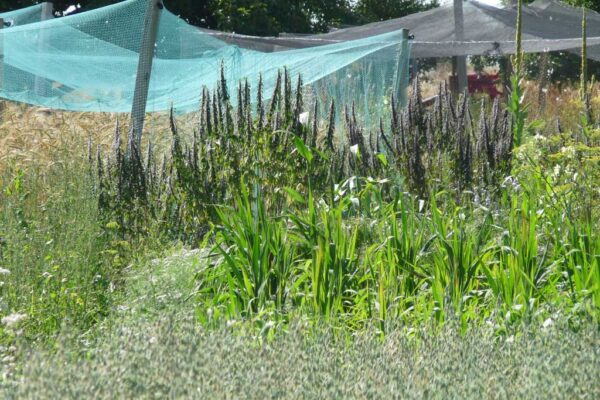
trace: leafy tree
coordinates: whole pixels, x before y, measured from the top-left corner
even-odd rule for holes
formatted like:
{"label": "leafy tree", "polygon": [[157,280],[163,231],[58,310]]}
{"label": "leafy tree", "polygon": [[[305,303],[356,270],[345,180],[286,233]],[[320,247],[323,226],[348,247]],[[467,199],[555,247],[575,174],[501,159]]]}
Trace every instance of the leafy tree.
{"label": "leafy tree", "polygon": [[351,18],[351,9],[348,0],[211,0],[208,5],[215,22],[213,26],[216,29],[254,35],[275,35],[281,32],[308,33],[326,31],[331,24],[338,24]]}
{"label": "leafy tree", "polygon": [[585,6],[587,8],[596,11],[600,11],[600,0],[562,0],[563,2],[572,6],[579,7]]}
{"label": "leafy tree", "polygon": [[[349,24],[359,24],[399,17],[438,6],[438,0],[165,0],[165,5],[173,12],[181,16],[194,25],[227,31],[256,35],[274,35],[280,32],[308,33],[328,31],[331,26]],[[115,3],[120,0],[54,0],[55,10],[60,13],[72,5],[80,4],[83,11]],[[13,10],[39,3],[41,0],[0,0],[0,10]]]}
{"label": "leafy tree", "polygon": [[359,19],[358,22],[363,23],[386,20],[395,18],[399,18],[411,14],[427,10],[439,6],[438,0],[358,0],[355,9],[356,15]]}
{"label": "leafy tree", "polygon": [[[182,16],[191,23],[198,25],[207,26],[214,23],[212,16],[212,10],[209,6],[210,0],[166,0],[167,5],[171,11]],[[82,11],[88,10],[116,3],[122,0],[53,0],[55,11],[59,13],[64,11],[70,6],[80,4]],[[39,0],[0,0],[0,10],[4,11],[15,10],[42,2]]]}
{"label": "leafy tree", "polygon": [[[600,0],[559,0],[566,4],[577,7],[585,6],[589,9],[600,12]],[[518,2],[515,0],[502,0],[501,3],[505,6],[509,6],[514,5]],[[529,4],[534,2],[534,0],[524,0],[522,4]]]}
{"label": "leafy tree", "polygon": [[[205,27],[248,34],[263,35],[273,35],[283,31],[304,33],[325,31],[332,24],[338,24],[352,19],[351,10],[348,0],[165,0],[165,5],[173,12],[181,16],[192,24]],[[80,4],[83,11],[115,3],[119,0],[54,0],[54,4],[56,12],[62,12],[70,6]],[[0,10],[13,10],[39,3],[39,0],[0,0]]]}
{"label": "leafy tree", "polygon": [[[553,82],[577,82],[580,78],[581,68],[580,70],[581,60],[580,56],[576,53],[562,51],[558,52],[551,52],[547,54],[547,60],[542,63],[540,54],[527,54],[525,58],[524,72],[527,78],[532,79],[548,79]],[[504,66],[503,57],[493,57],[477,56],[470,59],[476,70],[482,70],[485,66],[498,64],[504,74]],[[585,7],[595,11],[600,12],[600,0],[561,0],[565,3],[575,7]],[[588,66],[587,71],[589,76],[600,76],[600,62],[588,60]],[[517,2],[510,0],[503,0],[502,2],[506,7]],[[534,0],[524,0],[523,4],[530,4]],[[541,70],[543,65],[546,70]]]}

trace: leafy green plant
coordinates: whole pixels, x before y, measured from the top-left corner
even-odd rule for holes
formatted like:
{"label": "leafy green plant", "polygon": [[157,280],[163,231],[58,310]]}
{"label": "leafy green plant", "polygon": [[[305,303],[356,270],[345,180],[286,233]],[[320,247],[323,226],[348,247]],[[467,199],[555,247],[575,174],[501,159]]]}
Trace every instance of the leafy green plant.
{"label": "leafy green plant", "polygon": [[[23,315],[24,319],[18,331],[27,338],[44,340],[55,334],[66,324],[82,329],[87,329],[107,314],[110,307],[110,293],[120,282],[119,272],[126,267],[134,254],[134,249],[127,243],[122,243],[113,230],[103,228],[99,221],[96,196],[90,188],[87,174],[80,159],[58,164],[42,171],[33,166],[25,170],[10,170],[0,189],[0,265],[2,269],[0,291],[3,304],[1,316]],[[11,330],[0,329],[0,341],[11,340]]]}
{"label": "leafy green plant", "polygon": [[229,211],[222,209],[216,209],[220,219],[219,232],[213,252],[220,254],[223,258],[224,273],[220,278],[224,280],[228,286],[228,299],[231,309],[239,311],[243,314],[256,313],[272,305],[278,311],[283,311],[287,304],[290,287],[294,285],[292,271],[297,260],[296,247],[288,245],[289,235],[285,221],[277,218],[271,219],[266,213],[264,203],[258,198],[255,210],[247,190],[243,185],[242,194],[236,201],[236,209]]}

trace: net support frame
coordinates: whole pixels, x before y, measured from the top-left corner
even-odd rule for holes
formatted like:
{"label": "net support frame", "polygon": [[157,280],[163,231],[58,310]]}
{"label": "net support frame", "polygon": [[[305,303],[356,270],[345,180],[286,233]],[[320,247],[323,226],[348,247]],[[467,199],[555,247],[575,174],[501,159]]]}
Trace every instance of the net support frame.
{"label": "net support frame", "polygon": [[[463,0],[454,0],[454,17],[455,35],[455,39],[461,43],[464,39],[464,23]],[[457,78],[457,89],[458,93],[463,93],[467,86],[467,69],[466,56],[456,56],[455,58]]]}
{"label": "net support frame", "polygon": [[[0,88],[1,90],[4,86],[4,35],[0,36]],[[0,17],[0,30],[4,28],[4,19]]]}
{"label": "net support frame", "polygon": [[[34,89],[36,95],[41,96],[47,96],[49,91],[48,84],[44,78],[39,76],[35,78]],[[52,2],[45,2],[41,4],[41,16],[40,21],[46,21],[52,19],[54,16],[54,6]],[[39,43],[40,51],[47,44],[45,38],[44,30],[42,30],[40,34],[41,34],[41,39]]]}
{"label": "net support frame", "polygon": [[144,123],[150,83],[157,36],[161,12],[164,7],[162,0],[148,0],[148,3],[145,17],[136,78],[134,95],[132,104],[131,117],[131,134],[134,136],[136,145],[141,149],[141,139]]}
{"label": "net support frame", "polygon": [[40,5],[42,6],[41,13],[41,21],[52,19],[54,15],[54,7],[53,2],[45,2]]}
{"label": "net support frame", "polygon": [[[410,29],[402,29],[402,46],[399,50],[397,63],[395,80],[399,82],[399,77],[403,72],[402,64],[402,60],[403,54],[406,54],[409,50],[411,37],[410,36]],[[406,104],[407,92],[410,80],[410,76],[407,83],[404,87],[398,85],[396,95],[398,100],[402,105]],[[416,60],[409,58],[408,62],[409,64],[408,70],[409,74],[412,66],[412,70],[417,77],[418,72],[416,69],[417,62],[413,63]]]}

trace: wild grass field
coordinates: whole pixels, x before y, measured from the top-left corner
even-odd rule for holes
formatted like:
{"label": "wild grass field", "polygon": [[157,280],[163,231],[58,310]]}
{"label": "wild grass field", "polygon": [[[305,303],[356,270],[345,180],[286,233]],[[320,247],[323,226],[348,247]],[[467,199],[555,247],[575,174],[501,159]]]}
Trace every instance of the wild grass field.
{"label": "wild grass field", "polygon": [[597,90],[592,86],[582,99],[571,95],[568,107],[548,105],[542,114],[524,93],[520,82],[506,102],[452,95],[442,84],[433,107],[422,106],[420,82],[415,81],[405,107],[389,98],[390,117],[377,126],[363,126],[354,106],[315,101],[301,91],[286,70],[281,72],[269,101],[250,102],[252,88],[240,84],[234,105],[223,80],[215,92],[203,91],[200,110],[192,116],[153,115],[140,150],[116,115],[68,114],[7,104],[2,113],[0,167],[0,354],[2,361],[1,396],[9,398],[180,398],[277,397],[594,398],[600,396],[600,240],[598,222],[600,215],[600,137]]}
{"label": "wild grass field", "polygon": [[[191,276],[209,266],[204,261],[207,250],[176,250],[169,257],[151,262],[143,270],[127,273],[128,283],[119,297],[119,305],[110,318],[85,335],[64,334],[52,349],[43,351],[19,350],[29,357],[24,364],[19,383],[5,388],[4,395],[8,398],[264,398],[452,398],[470,399],[491,398],[596,398],[600,393],[598,381],[600,335],[592,325],[575,331],[561,322],[539,326],[529,325],[520,329],[518,334],[498,336],[492,327],[484,325],[472,328],[463,335],[456,319],[438,328],[428,324],[417,326],[393,326],[383,339],[377,330],[369,329],[350,335],[327,325],[314,326],[309,319],[297,319],[286,326],[254,330],[240,320],[209,328],[200,324],[194,314],[195,303],[188,297],[196,290]],[[272,329],[276,332],[268,339],[265,329]]]}

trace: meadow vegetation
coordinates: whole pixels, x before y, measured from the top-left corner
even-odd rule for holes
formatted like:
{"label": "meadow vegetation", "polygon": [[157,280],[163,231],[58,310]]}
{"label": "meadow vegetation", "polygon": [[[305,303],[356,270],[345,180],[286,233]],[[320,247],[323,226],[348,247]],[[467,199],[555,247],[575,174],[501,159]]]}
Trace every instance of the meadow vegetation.
{"label": "meadow vegetation", "polygon": [[[443,321],[449,315],[458,317],[467,326],[469,321],[493,321],[501,330],[532,317],[547,319],[562,311],[575,321],[597,321],[600,302],[599,238],[595,222],[599,216],[597,187],[598,130],[588,123],[575,132],[553,132],[540,121],[526,122],[526,108],[517,92],[504,111],[499,101],[475,106],[464,96],[457,100],[442,86],[431,110],[422,106],[418,79],[404,110],[391,98],[391,118],[376,127],[361,127],[353,108],[343,108],[344,127],[336,130],[336,105],[323,107],[315,100],[311,121],[299,123],[304,102],[301,90],[294,90],[290,77],[283,72],[268,105],[259,100],[255,110],[251,109],[249,89],[240,84],[235,112],[223,81],[214,94],[204,92],[199,125],[187,143],[177,128],[174,116],[170,128],[173,139],[170,157],[156,158],[150,145],[142,154],[130,139],[123,151],[118,129],[113,150],[108,159],[100,152],[89,156],[102,215],[126,240],[149,233],[195,245],[212,246],[214,266],[196,277],[201,287],[196,299],[213,319],[250,318],[262,315],[278,320],[299,314],[357,329],[375,323],[384,332],[387,321]],[[321,107],[330,110],[323,123],[318,120]]]}
{"label": "meadow vegetation", "polygon": [[[245,392],[254,371],[265,384],[276,381],[280,389],[306,390],[331,375],[357,384],[314,395],[343,396],[364,393],[395,393],[410,397],[432,392],[470,398],[499,372],[519,366],[515,374],[528,383],[487,385],[491,397],[499,386],[509,395],[528,396],[545,382],[564,382],[564,388],[590,393],[599,389],[592,371],[598,371],[598,319],[600,315],[600,175],[600,138],[592,86],[588,97],[572,105],[578,115],[568,122],[528,118],[537,113],[516,90],[506,103],[450,94],[442,84],[433,107],[422,105],[419,81],[415,81],[405,107],[389,98],[389,117],[377,126],[363,126],[353,106],[315,99],[284,70],[269,97],[256,87],[258,102],[251,102],[251,88],[241,83],[236,94],[229,93],[223,79],[214,92],[204,89],[196,121],[182,125],[173,113],[158,125],[161,142],[146,141],[142,150],[118,123],[110,147],[106,138],[80,146],[52,149],[47,163],[5,158],[0,179],[0,339],[6,395],[33,398],[55,381],[56,396],[95,393],[99,398],[118,396],[182,396],[214,393]],[[250,368],[247,377],[219,379],[219,372],[237,353],[242,354],[240,370],[260,357],[269,359],[268,369],[279,370],[285,365],[306,365],[297,375],[271,376]],[[205,387],[170,386],[161,373],[167,365],[211,377]],[[458,375],[440,372],[440,381],[427,374],[457,366],[466,352],[474,359],[455,374],[474,377],[467,393],[454,393],[449,385]],[[531,376],[528,367],[555,355],[582,375],[561,376],[559,368]],[[178,258],[156,278],[154,272],[175,246],[194,250],[189,257]],[[412,360],[411,366],[429,371],[415,376],[412,369],[390,361],[395,357]],[[416,386],[389,387],[390,377],[397,374]],[[356,378],[368,358],[374,381]],[[63,376],[49,365],[69,365]],[[381,362],[391,366],[389,372],[376,372]],[[335,359],[346,366],[327,361],[330,346]],[[230,347],[233,351],[216,355],[217,350]],[[173,352],[154,343],[173,345]],[[204,369],[207,359],[216,369]],[[280,355],[290,348],[289,359]]]}
{"label": "meadow vegetation", "polygon": [[205,260],[210,249],[174,249],[171,255],[147,262],[142,269],[125,271],[126,283],[116,295],[119,306],[114,308],[110,317],[84,334],[66,330],[51,349],[35,350],[35,346],[20,344],[16,356],[24,360],[18,374],[21,378],[4,385],[2,395],[7,398],[219,398],[240,397],[259,398],[275,396],[283,398],[353,398],[360,397],[445,398],[449,397],[470,399],[507,397],[532,398],[597,397],[600,393],[598,379],[600,336],[592,324],[575,330],[562,319],[541,325],[525,324],[514,334],[500,335],[488,324],[474,325],[465,333],[461,333],[460,321],[453,319],[441,326],[429,324],[408,325],[392,323],[383,339],[376,325],[353,333],[325,324],[314,325],[310,318],[295,318],[291,323],[265,324],[259,329],[246,320],[231,320],[226,324],[200,325],[194,311],[199,306],[192,298],[198,287],[191,277],[211,267]]}

